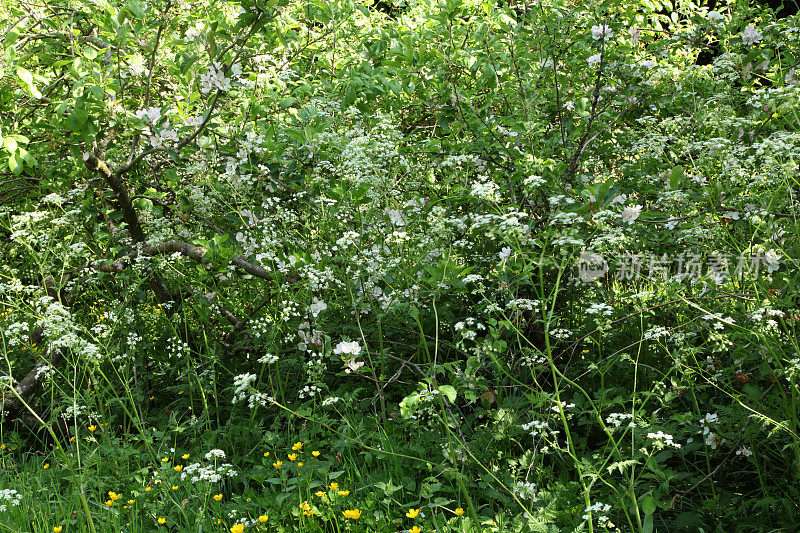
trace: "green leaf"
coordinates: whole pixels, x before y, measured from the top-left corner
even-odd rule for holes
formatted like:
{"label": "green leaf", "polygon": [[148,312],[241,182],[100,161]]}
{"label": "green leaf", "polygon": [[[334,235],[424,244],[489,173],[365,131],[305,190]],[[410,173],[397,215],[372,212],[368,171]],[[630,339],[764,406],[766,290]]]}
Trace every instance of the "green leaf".
{"label": "green leaf", "polygon": [[684,175],[684,166],[679,165],[672,168],[670,175],[669,181],[670,189],[675,190],[679,189]]}
{"label": "green leaf", "polygon": [[17,67],[17,75],[27,89],[29,93],[33,97],[38,99],[42,96],[36,87],[34,82],[32,73],[26,69],[21,67]]}
{"label": "green leaf", "polygon": [[16,175],[20,175],[22,171],[22,161],[17,158],[17,153],[8,156],[8,162],[10,170]]}
{"label": "green leaf", "polygon": [[653,529],[653,516],[651,513],[650,515],[646,515],[644,520],[643,522],[642,533],[652,533]]}
{"label": "green leaf", "polygon": [[457,392],[455,388],[449,385],[443,385],[438,387],[439,392],[445,395],[451,403],[455,402],[457,396]]}
{"label": "green leaf", "polygon": [[655,511],[657,507],[657,501],[653,496],[648,494],[644,496],[642,500],[642,504],[641,504],[643,512],[647,515],[652,515]]}
{"label": "green leaf", "polygon": [[9,153],[13,155],[17,150],[17,140],[12,137],[7,137],[3,140],[3,144],[8,151]]}
{"label": "green leaf", "polygon": [[489,63],[485,63],[483,68],[483,72],[481,78],[482,84],[488,88],[495,88],[497,85],[497,75],[493,65]]}

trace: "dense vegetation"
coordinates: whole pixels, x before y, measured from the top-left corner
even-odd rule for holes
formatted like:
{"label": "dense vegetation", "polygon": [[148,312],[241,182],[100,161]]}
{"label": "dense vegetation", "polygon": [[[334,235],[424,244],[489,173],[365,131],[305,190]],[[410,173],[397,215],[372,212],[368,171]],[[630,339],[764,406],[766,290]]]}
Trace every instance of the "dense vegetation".
{"label": "dense vegetation", "polygon": [[464,531],[795,531],[800,520],[800,443],[797,257],[800,181],[800,17],[753,3],[720,1],[705,7],[684,0],[495,2],[475,0],[412,0],[402,3],[338,0],[200,0],[1,0],[0,15],[0,343],[3,413],[0,434],[0,531]]}

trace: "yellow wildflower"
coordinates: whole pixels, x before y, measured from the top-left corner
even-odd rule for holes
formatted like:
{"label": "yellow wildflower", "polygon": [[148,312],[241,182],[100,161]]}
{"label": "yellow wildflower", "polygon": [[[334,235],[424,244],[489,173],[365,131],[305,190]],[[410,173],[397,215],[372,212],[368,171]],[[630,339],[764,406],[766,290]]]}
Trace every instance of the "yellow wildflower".
{"label": "yellow wildflower", "polygon": [[97,426],[93,424],[93,425],[88,426],[88,430],[91,432],[94,432],[97,428]]}
{"label": "yellow wildflower", "polygon": [[187,453],[180,456],[185,460],[187,459],[191,456],[189,455],[191,454]]}
{"label": "yellow wildflower", "polygon": [[462,516],[464,513],[464,509],[460,507],[458,508],[456,508],[455,511],[454,511],[457,516]]}
{"label": "yellow wildflower", "polygon": [[406,514],[407,517],[412,519],[417,517],[420,511],[420,509],[416,509],[412,508]]}
{"label": "yellow wildflower", "polygon": [[360,517],[362,513],[360,509],[354,509],[352,510],[344,510],[342,511],[344,516],[349,519],[358,520]]}
{"label": "yellow wildflower", "polygon": [[244,529],[244,525],[242,524],[236,524],[230,528],[230,532],[233,533],[242,533]]}
{"label": "yellow wildflower", "polygon": [[270,453],[269,451],[265,452],[264,452],[263,456],[265,457],[269,457]]}
{"label": "yellow wildflower", "polygon": [[129,505],[133,505],[135,502],[135,500],[131,499],[132,500],[128,500],[127,503]]}
{"label": "yellow wildflower", "polygon": [[314,457],[318,457],[320,454],[320,452],[316,450],[311,452]]}
{"label": "yellow wildflower", "polygon": [[178,490],[179,488],[179,486],[175,485],[174,484],[171,488],[173,489],[171,490]]}
{"label": "yellow wildflower", "polygon": [[109,491],[108,494],[109,497],[114,501],[118,500],[121,496],[121,495],[116,493],[112,491]]}
{"label": "yellow wildflower", "polygon": [[213,499],[216,501],[221,501],[223,497],[224,496],[220,493],[213,496]]}
{"label": "yellow wildflower", "polygon": [[157,523],[161,525],[165,524],[166,520],[165,518],[161,517],[159,519],[158,517]]}
{"label": "yellow wildflower", "polygon": [[61,533],[63,526],[56,526],[54,527],[53,528],[53,533]]}
{"label": "yellow wildflower", "polygon": [[346,496],[349,495],[350,491],[348,490],[340,490],[339,492],[338,490],[338,495],[342,496]]}
{"label": "yellow wildflower", "polygon": [[293,453],[291,453],[287,455],[290,461],[295,461],[297,457],[297,454]]}
{"label": "yellow wildflower", "polygon": [[301,502],[301,504],[299,505],[302,510],[307,512],[311,510],[311,506],[306,502]]}
{"label": "yellow wildflower", "polygon": [[297,465],[298,467],[302,467],[304,463],[301,461],[302,462],[298,462]]}
{"label": "yellow wildflower", "polygon": [[301,442],[297,442],[292,446],[292,450],[295,451],[301,450],[303,446],[303,443]]}
{"label": "yellow wildflower", "polygon": [[177,465],[172,468],[177,472],[179,472],[183,469],[183,465]]}
{"label": "yellow wildflower", "polygon": [[318,491],[314,494],[318,497],[322,498],[326,493],[323,491]]}
{"label": "yellow wildflower", "polygon": [[145,491],[148,492],[152,490],[152,487],[148,486],[149,487],[145,487]]}
{"label": "yellow wildflower", "polygon": [[268,515],[260,515],[258,518],[259,522],[262,523],[266,523],[268,520]]}
{"label": "yellow wildflower", "polygon": [[113,501],[111,500],[107,500],[105,503],[105,505],[109,507],[113,505]]}
{"label": "yellow wildflower", "polygon": [[165,463],[169,462],[169,458],[167,457],[165,457],[160,460],[164,463]]}
{"label": "yellow wildflower", "polygon": [[410,529],[409,532],[410,533],[419,533],[423,530],[420,527],[415,525],[415,526]]}
{"label": "yellow wildflower", "polygon": [[45,463],[43,466],[43,469],[47,469],[51,466],[50,465],[49,463]]}
{"label": "yellow wildflower", "polygon": [[281,467],[283,463],[282,461],[276,461],[278,462],[274,462],[273,465],[276,468],[281,468]]}
{"label": "yellow wildflower", "polygon": [[339,486],[340,485],[336,482],[331,482],[330,485],[330,489],[333,490],[337,490]]}

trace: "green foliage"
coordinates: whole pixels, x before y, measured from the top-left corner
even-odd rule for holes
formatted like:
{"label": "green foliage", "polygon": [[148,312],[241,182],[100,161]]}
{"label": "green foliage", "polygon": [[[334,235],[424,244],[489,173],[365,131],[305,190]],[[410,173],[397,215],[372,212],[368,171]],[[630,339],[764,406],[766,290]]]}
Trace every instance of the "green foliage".
{"label": "green foliage", "polygon": [[347,0],[202,2],[53,0],[37,8],[0,2],[0,346],[4,410],[0,435],[0,523],[16,531],[243,531],[595,531],[789,530],[797,524],[800,465],[798,302],[798,20],[743,2],[720,3],[714,12],[690,2],[496,4],[477,0],[415,1],[396,5]]}

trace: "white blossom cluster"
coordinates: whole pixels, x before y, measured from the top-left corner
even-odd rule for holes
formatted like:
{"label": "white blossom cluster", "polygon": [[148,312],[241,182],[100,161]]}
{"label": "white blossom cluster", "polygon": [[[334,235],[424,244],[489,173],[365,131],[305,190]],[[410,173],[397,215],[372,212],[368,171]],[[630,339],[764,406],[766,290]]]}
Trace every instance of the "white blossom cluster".
{"label": "white blossom cluster", "polygon": [[5,512],[9,506],[13,507],[17,506],[21,503],[22,499],[22,495],[13,489],[0,489],[0,512]]}

